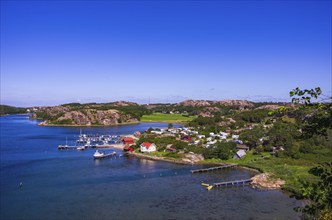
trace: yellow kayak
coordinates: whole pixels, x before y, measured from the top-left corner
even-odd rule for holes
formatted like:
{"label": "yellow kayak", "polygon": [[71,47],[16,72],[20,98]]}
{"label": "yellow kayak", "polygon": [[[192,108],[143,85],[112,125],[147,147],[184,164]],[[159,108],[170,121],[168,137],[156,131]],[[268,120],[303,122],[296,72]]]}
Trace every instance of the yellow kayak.
{"label": "yellow kayak", "polygon": [[206,183],[201,183],[202,186],[204,186],[209,190],[213,188],[213,186]]}

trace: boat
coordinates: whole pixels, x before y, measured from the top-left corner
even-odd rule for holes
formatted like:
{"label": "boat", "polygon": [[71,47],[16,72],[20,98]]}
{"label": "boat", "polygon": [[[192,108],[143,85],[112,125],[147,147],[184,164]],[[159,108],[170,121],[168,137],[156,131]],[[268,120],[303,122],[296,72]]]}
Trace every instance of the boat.
{"label": "boat", "polygon": [[81,146],[77,147],[77,150],[85,150],[86,149],[85,146]]}
{"label": "boat", "polygon": [[69,149],[69,147],[67,141],[68,143],[67,138],[66,136],[66,144],[64,145],[58,145],[58,149],[61,150],[65,149]]}
{"label": "boat", "polygon": [[109,153],[101,152],[97,150],[96,151],[93,156],[95,160],[96,159],[101,159],[107,157],[115,156],[116,154],[116,152],[114,151],[111,153]]}

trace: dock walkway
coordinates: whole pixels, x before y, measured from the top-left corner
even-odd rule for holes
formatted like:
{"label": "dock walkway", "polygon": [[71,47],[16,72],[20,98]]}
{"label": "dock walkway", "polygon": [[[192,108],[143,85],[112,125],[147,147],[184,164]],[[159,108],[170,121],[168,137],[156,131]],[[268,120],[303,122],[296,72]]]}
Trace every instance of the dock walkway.
{"label": "dock walkway", "polygon": [[234,164],[228,164],[226,165],[220,166],[207,168],[199,169],[191,170],[192,173],[206,172],[211,171],[218,170],[220,169],[234,167],[238,165]]}
{"label": "dock walkway", "polygon": [[250,183],[253,180],[249,179],[245,179],[243,180],[239,180],[231,181],[216,183],[212,184],[213,187],[227,186],[234,185],[242,185]]}
{"label": "dock walkway", "polygon": [[206,187],[209,191],[210,190],[215,187],[227,186],[242,185],[248,184],[253,181],[251,180],[253,179],[245,179],[243,180],[238,180],[222,182],[210,184],[204,183],[202,181],[201,185]]}

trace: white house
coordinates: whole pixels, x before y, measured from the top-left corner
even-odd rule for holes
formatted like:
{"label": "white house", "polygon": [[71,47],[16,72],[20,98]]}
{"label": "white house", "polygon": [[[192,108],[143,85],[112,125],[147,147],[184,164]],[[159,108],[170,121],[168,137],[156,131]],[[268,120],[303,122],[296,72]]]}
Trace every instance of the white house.
{"label": "white house", "polygon": [[140,151],[143,152],[149,153],[152,152],[156,151],[157,149],[156,150],[156,145],[153,143],[147,142],[143,142],[140,146]]}

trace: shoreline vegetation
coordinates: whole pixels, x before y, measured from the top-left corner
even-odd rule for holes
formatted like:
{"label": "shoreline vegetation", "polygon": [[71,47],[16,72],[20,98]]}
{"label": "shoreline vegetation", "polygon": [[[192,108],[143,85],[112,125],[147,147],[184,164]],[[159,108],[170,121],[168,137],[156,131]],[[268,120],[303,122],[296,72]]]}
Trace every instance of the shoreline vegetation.
{"label": "shoreline vegetation", "polygon": [[[44,124],[44,120],[43,122],[38,123],[38,126],[59,127],[109,127],[125,125],[137,124],[141,123],[140,121],[130,122],[125,122],[117,124],[107,125],[97,124],[99,125],[94,124],[88,125],[80,125],[64,124]],[[36,119],[39,120],[43,120],[41,119]]]}
{"label": "shoreline vegetation", "polygon": [[[211,165],[216,166],[234,164],[238,165],[234,168],[246,169],[258,173],[251,178],[253,180],[250,185],[254,188],[269,190],[281,189],[288,190],[283,188],[285,181],[279,178],[273,177],[273,174],[264,172],[260,169],[239,164],[234,163],[237,161],[232,161],[233,163],[228,162],[220,161],[219,162],[210,160],[205,160],[197,162],[191,162],[180,160],[181,159],[170,158],[163,156],[159,156],[155,154],[144,154],[140,152],[129,152],[125,155],[131,156],[138,157],[136,158],[151,160],[156,161],[160,161],[178,164],[183,165]],[[125,146],[124,144],[113,144],[108,147],[116,149],[123,150]]]}

